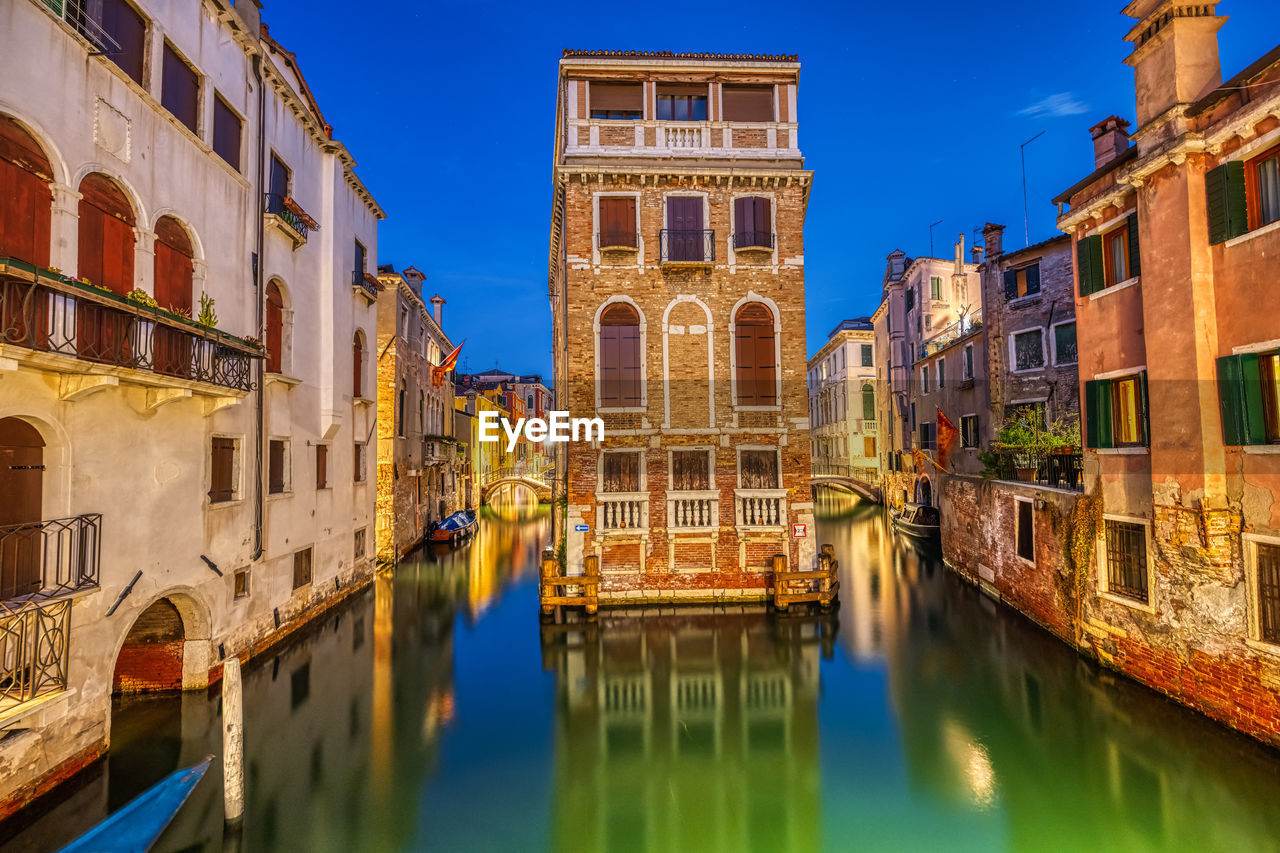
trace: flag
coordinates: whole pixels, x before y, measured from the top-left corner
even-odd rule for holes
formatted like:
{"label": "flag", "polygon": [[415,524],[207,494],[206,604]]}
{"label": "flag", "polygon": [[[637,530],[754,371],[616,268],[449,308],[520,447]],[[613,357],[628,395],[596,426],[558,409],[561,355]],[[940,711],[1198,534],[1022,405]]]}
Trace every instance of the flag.
{"label": "flag", "polygon": [[455,369],[456,364],[460,351],[465,343],[465,340],[450,353],[445,357],[441,365],[432,367],[431,375],[433,386],[440,387],[443,383],[445,378],[449,372]]}
{"label": "flag", "polygon": [[948,459],[951,452],[959,435],[959,430],[939,408],[937,414],[937,464],[940,469],[946,470]]}
{"label": "flag", "polygon": [[925,473],[928,459],[922,450],[918,448],[912,448],[912,454],[914,469],[917,475]]}

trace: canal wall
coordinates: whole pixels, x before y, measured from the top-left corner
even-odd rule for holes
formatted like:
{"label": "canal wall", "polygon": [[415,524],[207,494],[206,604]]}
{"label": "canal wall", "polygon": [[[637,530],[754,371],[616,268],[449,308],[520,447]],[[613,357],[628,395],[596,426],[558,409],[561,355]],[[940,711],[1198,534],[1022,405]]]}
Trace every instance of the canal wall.
{"label": "canal wall", "polygon": [[[1099,571],[1105,564],[1101,535],[1104,505],[1101,492],[1086,494],[971,476],[939,475],[943,560],[950,569],[1009,605],[1088,657],[1224,724],[1280,748],[1280,658],[1261,649],[1245,635],[1245,587],[1240,547],[1222,549],[1221,518],[1159,513],[1149,548],[1156,595],[1153,607],[1129,605],[1100,590]],[[1019,555],[1019,503],[1031,506],[1032,560]]]}

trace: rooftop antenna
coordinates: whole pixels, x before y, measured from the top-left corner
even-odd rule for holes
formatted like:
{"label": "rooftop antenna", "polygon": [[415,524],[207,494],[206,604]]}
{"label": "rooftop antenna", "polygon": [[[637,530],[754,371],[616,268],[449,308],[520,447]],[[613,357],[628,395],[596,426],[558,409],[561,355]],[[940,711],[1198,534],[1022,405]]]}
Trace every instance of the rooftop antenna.
{"label": "rooftop antenna", "polygon": [[934,257],[933,228],[937,225],[945,221],[946,220],[939,220],[929,225],[930,243],[930,257]]}
{"label": "rooftop antenna", "polygon": [[1029,211],[1027,197],[1027,188],[1025,158],[1025,150],[1026,146],[1033,142],[1047,131],[1042,131],[1021,144],[1020,148],[1022,169],[1022,180],[1024,200],[1024,248],[1029,246]]}

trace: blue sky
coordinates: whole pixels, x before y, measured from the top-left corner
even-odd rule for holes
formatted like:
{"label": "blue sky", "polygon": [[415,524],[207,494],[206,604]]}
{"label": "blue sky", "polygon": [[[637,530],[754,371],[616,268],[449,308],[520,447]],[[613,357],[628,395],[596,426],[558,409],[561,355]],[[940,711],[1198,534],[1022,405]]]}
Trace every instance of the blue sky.
{"label": "blue sky", "polygon": [[[510,371],[550,373],[550,320],[546,283],[557,61],[563,48],[798,53],[803,65],[799,94],[800,143],[815,177],[805,231],[809,353],[841,319],[874,311],[885,255],[897,247],[913,256],[929,253],[929,224],[935,220],[934,253],[949,258],[955,238],[990,221],[1006,224],[1006,245],[1021,246],[1024,218],[1018,145],[1043,130],[1044,135],[1026,148],[1031,243],[1056,234],[1051,198],[1093,169],[1088,127],[1112,113],[1133,120],[1133,72],[1121,62],[1131,49],[1122,39],[1132,23],[1119,0],[1079,0],[1070,4],[1004,0],[978,5],[949,2],[712,2],[609,7],[595,2],[523,3],[390,0],[356,5],[338,0],[265,0],[263,15],[275,38],[296,54],[329,122],[357,159],[359,173],[389,215],[379,233],[378,262],[417,266],[428,275],[428,289],[446,296],[445,329],[457,341],[466,338],[463,366],[475,372],[498,363]],[[1275,0],[1222,0],[1218,12],[1233,17],[1219,34],[1223,76],[1229,77],[1277,44]]]}

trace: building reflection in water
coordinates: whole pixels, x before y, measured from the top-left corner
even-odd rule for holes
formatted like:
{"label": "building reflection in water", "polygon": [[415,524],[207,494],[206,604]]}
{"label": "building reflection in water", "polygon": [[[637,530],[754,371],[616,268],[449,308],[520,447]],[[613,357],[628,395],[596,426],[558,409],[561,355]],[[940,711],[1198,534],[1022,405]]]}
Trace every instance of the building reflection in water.
{"label": "building reflection in water", "polygon": [[542,625],[544,668],[555,671],[556,699],[553,841],[555,849],[591,851],[662,850],[813,850],[819,847],[820,805],[817,716],[820,658],[833,652],[835,615],[775,618],[762,608],[686,608],[603,612],[594,622]]}

